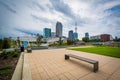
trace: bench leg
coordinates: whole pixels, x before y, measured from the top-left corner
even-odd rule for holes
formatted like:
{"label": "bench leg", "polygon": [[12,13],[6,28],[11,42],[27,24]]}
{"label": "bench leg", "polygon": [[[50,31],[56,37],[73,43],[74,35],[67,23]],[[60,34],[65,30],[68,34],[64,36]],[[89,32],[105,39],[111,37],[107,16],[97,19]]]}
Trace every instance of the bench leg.
{"label": "bench leg", "polygon": [[65,55],[65,60],[69,59],[69,56],[67,55]]}
{"label": "bench leg", "polygon": [[94,70],[92,71],[97,72],[99,68],[99,63],[98,62],[94,64]]}

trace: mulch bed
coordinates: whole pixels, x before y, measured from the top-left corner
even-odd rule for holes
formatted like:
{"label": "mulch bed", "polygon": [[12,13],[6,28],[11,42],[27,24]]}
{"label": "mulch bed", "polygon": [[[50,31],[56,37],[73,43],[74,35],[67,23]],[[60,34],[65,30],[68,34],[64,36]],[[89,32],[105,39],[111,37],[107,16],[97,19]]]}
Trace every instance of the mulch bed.
{"label": "mulch bed", "polygon": [[7,69],[3,70],[5,69],[0,69],[0,73],[4,72],[10,72],[6,75],[2,75],[0,74],[0,80],[11,80],[13,74],[18,61],[20,54],[18,57],[14,57],[13,59],[13,57],[9,57],[5,59],[4,60],[2,56],[0,56],[0,67],[6,66],[10,66],[12,68],[10,68],[6,70]]}

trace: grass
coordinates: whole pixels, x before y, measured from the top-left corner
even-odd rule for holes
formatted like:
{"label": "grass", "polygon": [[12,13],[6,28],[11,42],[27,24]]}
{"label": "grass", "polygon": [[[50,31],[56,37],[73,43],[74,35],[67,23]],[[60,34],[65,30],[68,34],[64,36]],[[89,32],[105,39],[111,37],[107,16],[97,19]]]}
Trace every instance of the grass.
{"label": "grass", "polygon": [[11,66],[0,66],[0,70],[12,69],[11,68],[13,67]]}
{"label": "grass", "polygon": [[0,66],[0,76],[7,76],[11,74],[10,68],[11,70],[12,68],[12,66]]}
{"label": "grass", "polygon": [[94,47],[80,48],[70,48],[70,50],[73,50],[87,52],[97,54],[108,56],[120,58],[120,48],[118,47],[110,47],[98,46],[99,47]]}
{"label": "grass", "polygon": [[0,76],[7,76],[11,74],[11,72],[9,71],[3,71],[5,72],[0,72]]}

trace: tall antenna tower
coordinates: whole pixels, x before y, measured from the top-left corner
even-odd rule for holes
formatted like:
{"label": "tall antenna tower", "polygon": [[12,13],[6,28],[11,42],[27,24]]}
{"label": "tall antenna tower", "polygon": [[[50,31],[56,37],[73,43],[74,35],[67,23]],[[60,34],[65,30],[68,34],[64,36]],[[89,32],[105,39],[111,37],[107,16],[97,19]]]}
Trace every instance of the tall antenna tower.
{"label": "tall antenna tower", "polygon": [[77,22],[75,22],[75,31],[77,34]]}

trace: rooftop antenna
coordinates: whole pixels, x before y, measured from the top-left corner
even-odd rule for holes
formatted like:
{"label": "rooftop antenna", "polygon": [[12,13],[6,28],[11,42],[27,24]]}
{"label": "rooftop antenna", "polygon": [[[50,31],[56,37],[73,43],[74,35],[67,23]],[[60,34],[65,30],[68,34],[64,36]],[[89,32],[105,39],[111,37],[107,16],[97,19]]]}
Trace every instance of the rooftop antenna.
{"label": "rooftop antenna", "polygon": [[75,31],[77,34],[77,22],[75,20]]}

